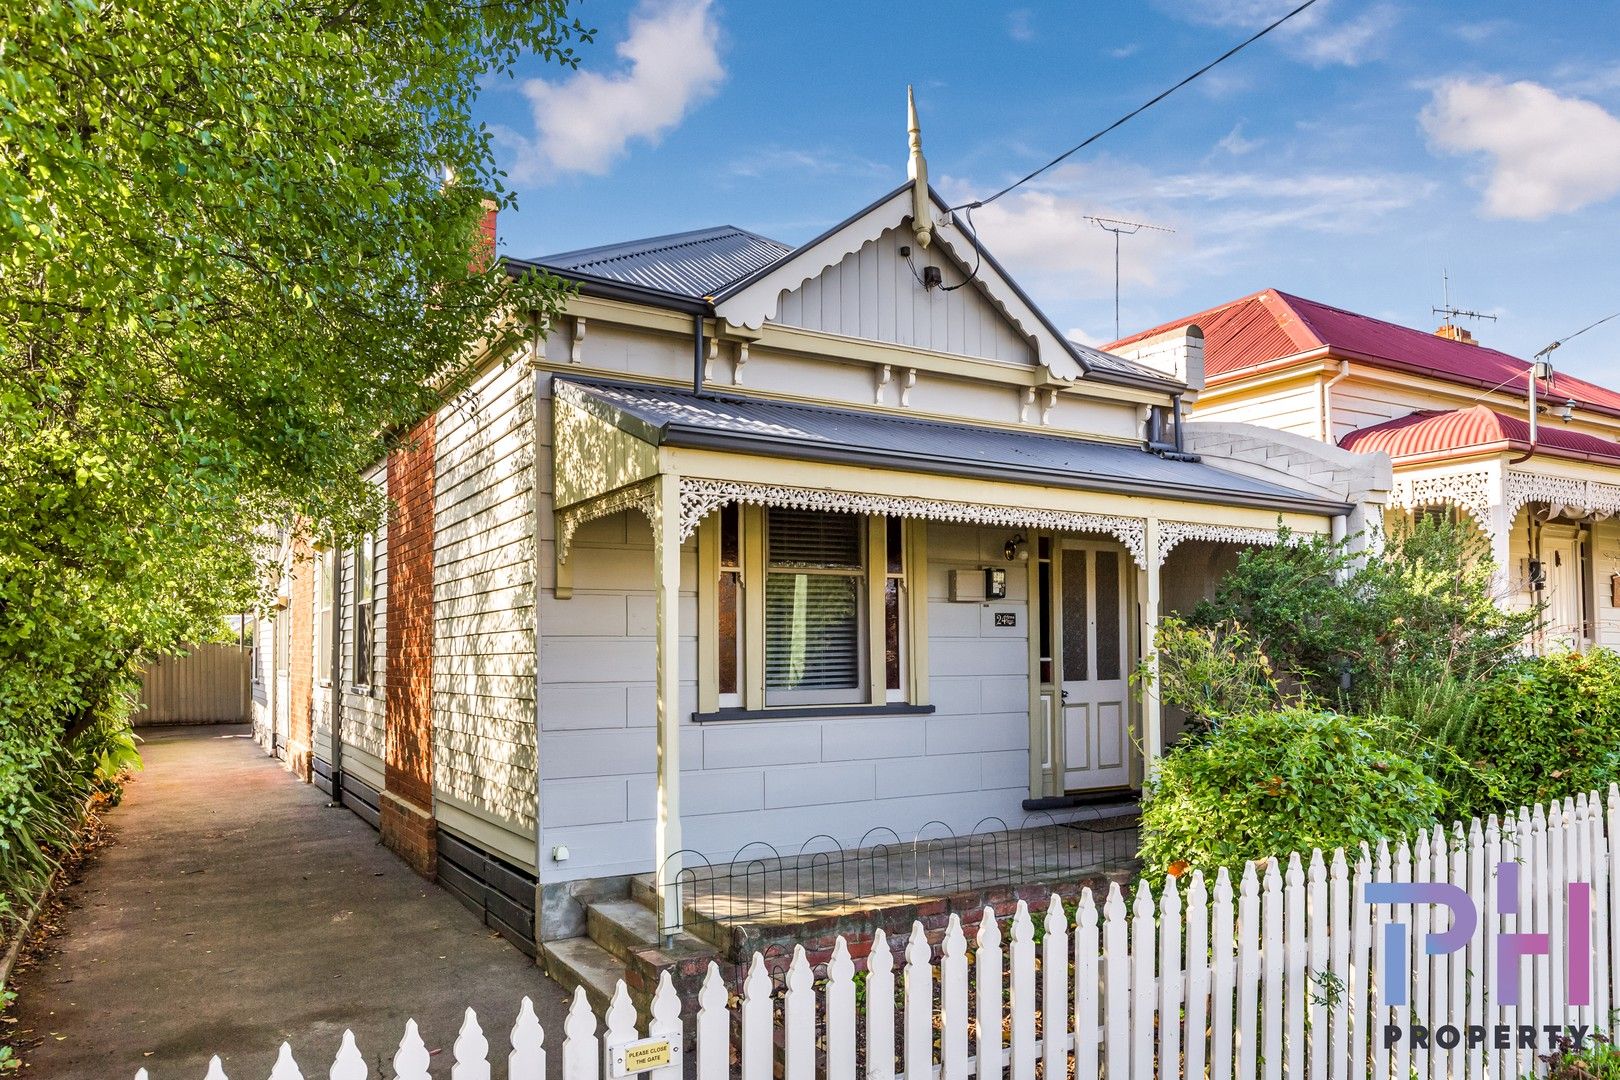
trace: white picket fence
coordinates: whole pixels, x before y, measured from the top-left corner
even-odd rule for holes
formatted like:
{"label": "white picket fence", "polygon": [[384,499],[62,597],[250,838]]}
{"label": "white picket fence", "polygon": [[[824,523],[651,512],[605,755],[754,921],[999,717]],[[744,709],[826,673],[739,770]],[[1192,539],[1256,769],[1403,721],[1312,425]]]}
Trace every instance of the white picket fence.
{"label": "white picket fence", "polygon": [[[1620,946],[1620,844],[1620,789],[1611,788],[1605,801],[1596,793],[1482,823],[1477,820],[1368,850],[1351,866],[1342,850],[1245,870],[1236,890],[1223,870],[1210,888],[1197,872],[1184,885],[1169,878],[1157,898],[1143,881],[1130,901],[1115,884],[1099,909],[1088,889],[1071,920],[1055,896],[1044,914],[1044,935],[1037,946],[1035,921],[1021,901],[1006,935],[987,909],[972,946],[953,915],[936,952],[919,922],[904,941],[901,964],[880,930],[871,945],[861,1006],[856,964],[842,938],[821,975],[798,947],[779,985],[756,953],[734,1005],[717,966],[711,964],[690,1028],[666,973],[642,1031],[622,981],[600,1027],[581,990],[575,994],[551,1076],[569,1080],[611,1079],[613,1051],[641,1039],[666,1037],[681,1050],[649,1080],[721,1080],[738,1075],[744,1080],[965,1080],[974,1076],[1034,1080],[1039,1061],[1044,1077],[1119,1080],[1207,1077],[1211,1080],[1511,1080],[1542,1068],[1539,1048],[1496,1048],[1495,1026],[1569,1024],[1607,1031]],[[1463,951],[1426,956],[1424,936],[1450,925],[1442,907],[1364,903],[1367,882],[1456,883],[1476,901],[1480,925]],[[1591,882],[1591,1004],[1571,1005],[1565,999],[1566,883]],[[1550,934],[1551,954],[1521,960],[1521,1008],[1500,1004],[1493,933],[1531,930]],[[505,1075],[512,1080],[542,1080],[547,1074],[545,1035],[526,997],[511,1032]],[[453,1050],[452,1080],[491,1080],[490,1046],[470,1008]],[[1424,1049],[1404,1038],[1385,1048],[1384,1025],[1485,1029],[1484,1045]],[[412,1020],[392,1061],[396,1080],[428,1080],[430,1056]],[[347,1033],[327,1074],[331,1080],[364,1080],[369,1072],[351,1033]],[[1494,869],[1503,862],[1520,865],[1515,916],[1498,910]],[[1379,973],[1392,963],[1408,974],[1408,1005],[1384,1004]],[[1386,958],[1384,927],[1395,918],[1408,926],[1406,957]],[[270,1080],[303,1077],[285,1043]],[[206,1080],[227,1080],[217,1057]],[[688,1034],[696,1062],[684,1062]]]}

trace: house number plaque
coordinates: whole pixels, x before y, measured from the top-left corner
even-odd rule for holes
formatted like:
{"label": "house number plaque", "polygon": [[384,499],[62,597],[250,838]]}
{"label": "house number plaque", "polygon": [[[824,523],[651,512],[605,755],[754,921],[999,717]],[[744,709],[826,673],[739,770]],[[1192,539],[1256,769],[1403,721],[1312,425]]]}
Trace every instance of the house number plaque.
{"label": "house number plaque", "polygon": [[994,612],[994,626],[999,627],[1015,627],[1017,624],[1017,619],[1016,612]]}
{"label": "house number plaque", "polygon": [[654,1069],[662,1068],[677,1064],[680,1052],[674,1040],[668,1037],[645,1039],[615,1047],[610,1051],[612,1076],[618,1078],[627,1077]]}

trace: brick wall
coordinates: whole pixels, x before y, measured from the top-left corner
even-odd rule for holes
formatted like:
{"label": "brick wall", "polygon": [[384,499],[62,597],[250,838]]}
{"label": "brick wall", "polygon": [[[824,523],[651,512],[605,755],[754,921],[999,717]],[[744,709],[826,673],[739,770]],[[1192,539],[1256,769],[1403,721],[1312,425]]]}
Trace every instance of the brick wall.
{"label": "brick wall", "polygon": [[386,636],[385,787],[380,808],[382,840],[420,873],[431,878],[436,872],[435,824],[432,811],[432,692],[434,485],[435,418],[431,414],[414,427],[387,461],[387,483],[391,506],[389,524],[388,622]]}
{"label": "brick wall", "polygon": [[311,777],[313,687],[313,636],[315,553],[307,540],[299,540],[294,548],[291,602],[283,617],[292,619],[289,629],[289,730],[287,752],[288,768],[307,783]]}

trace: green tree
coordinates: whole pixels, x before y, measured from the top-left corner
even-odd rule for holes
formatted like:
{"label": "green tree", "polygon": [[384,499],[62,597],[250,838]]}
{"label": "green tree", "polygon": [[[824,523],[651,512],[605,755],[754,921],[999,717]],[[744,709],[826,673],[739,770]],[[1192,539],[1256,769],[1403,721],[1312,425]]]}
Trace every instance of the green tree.
{"label": "green tree", "polygon": [[126,694],[146,657],[222,633],[225,615],[256,606],[280,537],[292,526],[337,539],[374,522],[385,507],[361,474],[407,426],[456,389],[471,363],[554,316],[563,294],[555,279],[507,276],[476,237],[486,198],[508,205],[485,132],[469,114],[478,87],[526,56],[568,66],[590,33],[569,17],[566,0],[368,0],[362,4],[309,0],[42,0],[0,6],[0,928],[73,828],[72,807],[131,758]]}
{"label": "green tree", "polygon": [[486,196],[508,204],[485,132],[469,115],[478,86],[528,55],[570,66],[587,31],[568,16],[566,1],[374,0],[364,3],[234,0],[45,1],[0,9],[0,540],[0,723],[71,735],[106,713],[143,656],[218,631],[222,615],[255,604],[269,535],[299,520],[329,536],[350,533],[381,513],[379,498],[359,476],[394,434],[432,407],[478,353],[555,312],[561,288],[537,275],[514,281],[479,252],[476,234]]}

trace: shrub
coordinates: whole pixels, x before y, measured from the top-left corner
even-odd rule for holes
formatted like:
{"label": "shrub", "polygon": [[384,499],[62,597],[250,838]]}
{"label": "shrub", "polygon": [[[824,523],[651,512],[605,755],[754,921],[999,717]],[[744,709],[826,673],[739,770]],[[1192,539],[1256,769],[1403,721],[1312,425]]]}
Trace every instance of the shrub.
{"label": "shrub", "polygon": [[1245,628],[1285,681],[1295,680],[1306,695],[1351,713],[1369,715],[1388,708],[1413,709],[1395,714],[1428,729],[1424,702],[1402,692],[1417,686],[1469,687],[1514,659],[1537,618],[1536,612],[1502,611],[1494,595],[1494,569],[1485,540],[1471,523],[1426,517],[1413,524],[1396,523],[1376,557],[1359,558],[1343,544],[1316,537],[1243,552],[1235,569],[1220,583],[1215,598],[1196,609],[1189,621],[1200,628],[1235,623]]}
{"label": "shrub", "polygon": [[1161,872],[1181,863],[1209,874],[1224,866],[1236,873],[1249,861],[1317,848],[1356,847],[1360,842],[1409,835],[1433,824],[1443,793],[1418,762],[1389,749],[1391,721],[1348,717],[1302,706],[1230,716],[1206,737],[1166,755],[1148,786],[1142,818],[1142,860],[1150,871]]}
{"label": "shrub", "polygon": [[1512,809],[1583,791],[1603,789],[1620,778],[1620,655],[1603,648],[1584,654],[1567,653],[1523,658],[1478,688],[1474,722],[1458,752],[1492,774],[1492,788],[1482,796],[1475,812]]}
{"label": "shrub", "polygon": [[[1176,616],[1162,618],[1155,634],[1155,647],[1160,673],[1159,695],[1165,705],[1186,710],[1191,728],[1204,732],[1227,716],[1260,711],[1283,704],[1283,693],[1275,681],[1269,660],[1254,643],[1246,628],[1235,622],[1223,622],[1207,627],[1193,626]],[[1135,677],[1139,683],[1150,670],[1145,663]]]}

